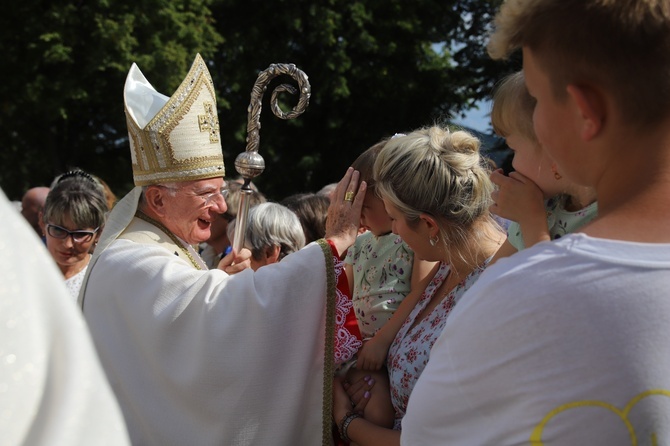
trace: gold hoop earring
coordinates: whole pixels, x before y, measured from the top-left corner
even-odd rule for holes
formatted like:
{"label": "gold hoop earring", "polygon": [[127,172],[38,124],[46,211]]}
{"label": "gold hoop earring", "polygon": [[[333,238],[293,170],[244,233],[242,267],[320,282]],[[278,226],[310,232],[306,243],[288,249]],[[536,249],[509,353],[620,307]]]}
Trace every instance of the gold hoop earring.
{"label": "gold hoop earring", "polygon": [[551,169],[552,170],[555,180],[559,181],[558,180],[562,179],[562,175],[561,174],[557,172],[556,167],[557,166],[553,165],[552,164]]}

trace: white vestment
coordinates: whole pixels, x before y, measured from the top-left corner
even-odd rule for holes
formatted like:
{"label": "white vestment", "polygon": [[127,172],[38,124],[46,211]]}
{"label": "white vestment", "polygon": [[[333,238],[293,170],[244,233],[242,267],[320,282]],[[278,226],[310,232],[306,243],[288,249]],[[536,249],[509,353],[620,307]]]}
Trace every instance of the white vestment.
{"label": "white vestment", "polygon": [[310,445],[329,444],[330,440],[335,278],[330,247],[314,243],[276,264],[230,276],[220,270],[198,271],[165,233],[154,226],[135,217],[130,224],[119,217],[136,205],[137,189],[117,205],[108,222],[108,227],[89,269],[88,281],[82,289],[83,310],[105,369],[124,413],[133,444],[168,445]]}
{"label": "white vestment", "polygon": [[0,234],[0,270],[2,274],[0,285],[0,444],[7,445],[83,446],[96,445],[122,446],[129,443],[121,412],[101,367],[84,321],[63,282],[63,277],[35,232],[0,192],[0,212],[3,222]]}

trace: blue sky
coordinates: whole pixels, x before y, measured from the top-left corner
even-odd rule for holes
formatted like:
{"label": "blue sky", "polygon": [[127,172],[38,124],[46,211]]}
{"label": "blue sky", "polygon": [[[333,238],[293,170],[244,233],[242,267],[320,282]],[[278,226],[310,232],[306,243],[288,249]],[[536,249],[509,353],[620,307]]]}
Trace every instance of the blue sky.
{"label": "blue sky", "polygon": [[461,125],[486,133],[492,133],[489,116],[491,104],[490,100],[486,100],[478,103],[478,109],[473,108],[473,109],[467,112],[465,118],[454,119],[454,123]]}

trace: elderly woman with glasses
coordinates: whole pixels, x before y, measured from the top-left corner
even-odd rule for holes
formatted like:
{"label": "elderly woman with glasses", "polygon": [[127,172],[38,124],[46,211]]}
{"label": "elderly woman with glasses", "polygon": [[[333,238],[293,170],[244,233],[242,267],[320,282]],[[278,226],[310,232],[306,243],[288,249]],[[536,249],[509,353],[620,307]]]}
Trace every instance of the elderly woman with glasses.
{"label": "elderly woman with glasses", "polygon": [[40,222],[46,238],[47,248],[65,278],[65,283],[72,297],[76,301],[93,251],[104,225],[108,209],[102,185],[86,172],[77,170],[68,172],[56,178],[47,197]]}

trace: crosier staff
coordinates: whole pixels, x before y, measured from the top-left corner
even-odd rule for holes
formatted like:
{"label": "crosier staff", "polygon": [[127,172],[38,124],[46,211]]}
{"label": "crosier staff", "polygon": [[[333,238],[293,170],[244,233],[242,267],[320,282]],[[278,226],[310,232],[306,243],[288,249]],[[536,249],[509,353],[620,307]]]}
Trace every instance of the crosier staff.
{"label": "crosier staff", "polygon": [[240,191],[240,198],[236,221],[233,249],[238,254],[244,245],[249,206],[249,196],[252,192],[250,185],[252,179],[261,174],[265,168],[264,159],[258,153],[259,142],[260,118],[263,95],[272,79],[280,75],[288,75],[295,79],[300,90],[300,95],[298,103],[290,112],[284,113],[278,105],[278,94],[284,92],[296,94],[297,90],[290,84],[281,84],[273,90],[271,98],[271,108],[274,115],[284,120],[293,119],[303,113],[308,106],[311,90],[306,74],[293,64],[272,64],[270,67],[260,73],[252,89],[250,105],[248,109],[247,142],[246,150],[238,155],[235,161],[235,167],[238,173],[243,177],[244,181]]}

